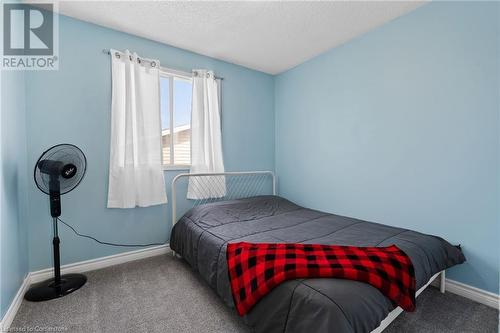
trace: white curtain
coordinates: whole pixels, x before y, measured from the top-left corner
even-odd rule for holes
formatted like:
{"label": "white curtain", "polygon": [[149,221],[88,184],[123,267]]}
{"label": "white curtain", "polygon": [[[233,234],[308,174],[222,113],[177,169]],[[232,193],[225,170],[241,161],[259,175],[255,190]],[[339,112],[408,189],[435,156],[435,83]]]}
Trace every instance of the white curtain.
{"label": "white curtain", "polygon": [[[191,152],[191,166],[190,173],[220,173],[224,172],[222,149],[221,122],[219,104],[218,84],[212,71],[202,70],[193,70],[193,77],[192,109],[191,130],[192,143]],[[213,177],[190,177],[187,195],[188,199],[202,199],[217,198],[225,196],[226,192],[226,188],[225,177],[221,176]]]}
{"label": "white curtain", "polygon": [[162,168],[161,147],[161,132],[159,82],[159,61],[141,58],[134,53],[111,50],[112,68],[112,104],[109,179],[108,198],[107,208],[132,208],[138,206],[143,207],[166,203],[167,199]]}

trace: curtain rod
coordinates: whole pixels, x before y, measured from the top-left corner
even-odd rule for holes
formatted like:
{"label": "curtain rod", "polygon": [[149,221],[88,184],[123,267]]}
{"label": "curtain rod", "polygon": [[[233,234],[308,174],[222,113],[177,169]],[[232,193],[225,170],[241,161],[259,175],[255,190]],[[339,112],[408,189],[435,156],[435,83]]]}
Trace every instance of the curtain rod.
{"label": "curtain rod", "polygon": [[[188,76],[192,76],[192,73],[185,72],[181,72],[181,71],[168,68],[164,67],[160,67],[160,69],[162,69],[166,71],[176,72],[180,72],[185,75]],[[103,49],[102,52],[109,55],[111,54],[109,49]],[[219,77],[215,76],[215,79],[218,80],[224,80],[224,78],[223,77]]]}

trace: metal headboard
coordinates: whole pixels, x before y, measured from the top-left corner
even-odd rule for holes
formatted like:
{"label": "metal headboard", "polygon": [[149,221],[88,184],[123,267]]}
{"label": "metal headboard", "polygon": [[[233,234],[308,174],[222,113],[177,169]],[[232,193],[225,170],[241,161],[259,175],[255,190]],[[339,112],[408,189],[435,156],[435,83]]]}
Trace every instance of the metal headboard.
{"label": "metal headboard", "polygon": [[221,195],[207,195],[203,198],[195,199],[187,199],[192,207],[208,203],[228,200],[245,198],[267,194],[276,194],[276,185],[275,176],[272,171],[247,171],[243,172],[205,173],[183,173],[176,176],[172,181],[172,220],[174,225],[177,221],[177,183],[184,178],[187,184],[191,178],[198,181],[192,182],[192,186],[199,192],[204,193],[221,193]]}

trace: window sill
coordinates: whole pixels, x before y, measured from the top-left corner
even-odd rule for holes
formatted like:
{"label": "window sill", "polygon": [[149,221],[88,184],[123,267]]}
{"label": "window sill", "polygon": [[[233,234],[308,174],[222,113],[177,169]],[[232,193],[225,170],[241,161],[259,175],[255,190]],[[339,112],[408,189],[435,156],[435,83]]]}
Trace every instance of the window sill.
{"label": "window sill", "polygon": [[190,166],[186,165],[175,165],[173,166],[163,166],[163,171],[188,171],[190,170]]}

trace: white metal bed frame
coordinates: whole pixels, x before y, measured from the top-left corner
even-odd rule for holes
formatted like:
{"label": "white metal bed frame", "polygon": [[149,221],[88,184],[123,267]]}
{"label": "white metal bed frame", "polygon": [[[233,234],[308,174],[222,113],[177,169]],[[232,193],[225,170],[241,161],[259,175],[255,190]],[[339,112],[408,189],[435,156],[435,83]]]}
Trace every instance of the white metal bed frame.
{"label": "white metal bed frame", "polygon": [[[398,306],[388,314],[386,318],[382,321],[378,327],[369,333],[379,333],[384,331],[404,310]],[[440,292],[443,293],[445,292],[445,270],[437,273],[430,278],[428,282],[417,291],[416,292],[416,297],[418,297],[428,286],[432,284],[433,281],[440,277]]]}
{"label": "white metal bed frame", "polygon": [[[202,182],[198,181],[194,185],[199,192],[209,192],[210,186],[220,187],[220,179],[222,176],[226,180],[225,189],[225,195],[221,197],[190,200],[193,204],[193,207],[207,203],[250,197],[265,194],[262,193],[266,186],[269,178],[271,178],[272,186],[272,195],[276,195],[276,181],[274,172],[270,171],[244,171],[241,172],[207,173],[182,173],[174,177],[172,181],[172,222],[174,225],[177,221],[177,190],[176,185],[178,181],[184,178],[199,178],[204,180]],[[246,176],[249,180],[232,186],[230,179],[240,180]]]}
{"label": "white metal bed frame", "polygon": [[[172,220],[174,225],[177,221],[177,196],[176,185],[179,180],[183,178],[188,178],[196,177],[205,179],[205,184],[201,186],[197,189],[202,191],[211,186],[220,186],[214,179],[222,177],[226,180],[231,177],[257,177],[257,180],[248,182],[242,186],[241,184],[234,187],[226,186],[225,193],[223,197],[192,200],[194,206],[217,201],[231,200],[237,198],[245,198],[265,194],[263,193],[258,193],[262,188],[262,177],[271,177],[272,181],[272,194],[276,196],[276,180],[273,171],[246,171],[244,172],[205,173],[183,173],[176,176],[172,181]],[[386,318],[381,322],[379,326],[369,333],[381,333],[403,312],[402,308],[398,306],[388,314]],[[441,293],[445,293],[445,272],[444,270],[432,276],[427,283],[416,292],[416,298],[430,285],[439,277],[439,288]],[[252,189],[246,188],[245,185],[251,185],[256,187]],[[231,193],[233,189],[237,193]]]}

